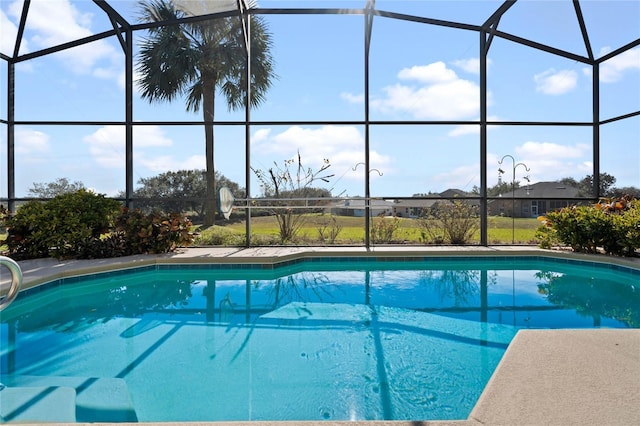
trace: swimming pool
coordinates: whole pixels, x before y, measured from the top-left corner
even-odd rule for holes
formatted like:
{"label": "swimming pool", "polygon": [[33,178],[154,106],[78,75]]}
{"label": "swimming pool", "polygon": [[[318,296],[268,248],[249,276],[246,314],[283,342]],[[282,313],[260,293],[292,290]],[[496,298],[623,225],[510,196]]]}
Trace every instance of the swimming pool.
{"label": "swimming pool", "polygon": [[[637,289],[640,272],[627,268],[539,257],[374,259],[373,258],[321,258],[287,262],[278,268],[267,265],[161,265],[60,280],[26,291],[2,313],[0,330],[2,382],[10,387],[75,388],[77,421],[352,420],[411,420],[466,419],[516,331],[522,328],[640,327],[640,294]],[[5,421],[19,420],[20,406],[5,415]]]}

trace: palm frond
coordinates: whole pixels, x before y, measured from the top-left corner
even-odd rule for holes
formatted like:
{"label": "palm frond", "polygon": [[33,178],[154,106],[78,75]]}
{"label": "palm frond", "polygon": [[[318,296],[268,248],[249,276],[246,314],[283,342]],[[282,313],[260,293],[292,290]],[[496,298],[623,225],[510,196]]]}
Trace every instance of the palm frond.
{"label": "palm frond", "polygon": [[[187,111],[197,112],[202,105],[203,86],[200,80],[206,78],[209,82],[214,81],[213,90],[221,90],[230,111],[246,107],[246,54],[242,21],[236,16],[195,22],[177,23],[185,15],[169,0],[149,0],[140,2],[141,20],[148,22],[167,22],[167,24],[149,29],[149,38],[143,39],[138,57],[138,72],[143,76],[138,80],[142,97],[150,101],[172,101],[179,95],[187,95]],[[271,54],[272,39],[265,22],[259,17],[251,17],[251,93],[250,106],[254,107],[262,103],[275,75],[273,58]]]}
{"label": "palm frond", "polygon": [[[141,92],[141,96],[150,102],[159,101],[172,101],[177,95],[181,94],[189,82],[198,78],[197,65],[199,58],[199,51],[192,46],[181,25],[173,24],[156,27],[149,30],[149,37],[142,40],[138,58],[137,70],[142,77],[138,81]],[[173,7],[172,3],[164,0],[156,0],[148,3],[140,2],[141,18],[149,22],[158,22],[175,20],[182,17],[181,13]]]}
{"label": "palm frond", "polygon": [[201,105],[202,99],[202,90],[203,85],[200,79],[198,79],[189,88],[186,92],[187,98],[187,103],[186,107],[187,111],[191,112],[195,112],[199,111]]}

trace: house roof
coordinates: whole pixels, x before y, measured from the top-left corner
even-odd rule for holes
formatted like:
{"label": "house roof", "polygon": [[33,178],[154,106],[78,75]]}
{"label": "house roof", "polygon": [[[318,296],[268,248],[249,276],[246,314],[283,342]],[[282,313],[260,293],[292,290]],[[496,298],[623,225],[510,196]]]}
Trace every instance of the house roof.
{"label": "house roof", "polygon": [[[352,209],[365,209],[365,199],[351,199],[339,202],[334,205],[335,208]],[[375,199],[370,199],[370,207],[374,209],[385,209],[393,207],[395,204],[391,201]]]}
{"label": "house roof", "polygon": [[466,197],[470,194],[462,190],[453,188],[450,188],[440,193],[440,196],[444,198],[453,197]]}
{"label": "house roof", "polygon": [[574,198],[578,196],[579,188],[559,182],[553,182],[540,182],[533,184],[523,186],[515,190],[500,194],[499,196],[507,198],[513,197],[534,198]]}
{"label": "house roof", "polygon": [[437,199],[402,199],[393,204],[393,208],[421,208],[430,207],[443,200]]}

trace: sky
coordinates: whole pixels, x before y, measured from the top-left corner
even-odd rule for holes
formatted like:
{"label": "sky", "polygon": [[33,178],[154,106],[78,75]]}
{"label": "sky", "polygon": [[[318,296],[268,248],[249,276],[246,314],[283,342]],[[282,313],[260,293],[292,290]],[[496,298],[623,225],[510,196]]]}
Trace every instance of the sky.
{"label": "sky", "polygon": [[[396,125],[400,121],[474,121],[480,118],[479,35],[475,32],[380,17],[374,18],[370,57],[370,120],[381,122],[370,126],[371,196],[408,196],[456,188],[468,191],[480,184],[480,141],[478,125]],[[355,15],[335,15],[271,15],[264,17],[272,34],[276,77],[264,103],[250,113],[253,121],[297,121],[293,124],[251,126],[250,166],[264,170],[300,154],[305,166],[317,170],[327,158],[334,176],[324,186],[336,196],[364,196],[364,125],[339,123],[364,121],[364,17]],[[121,122],[125,119],[124,56],[116,37],[17,64],[15,120],[32,121],[95,121]],[[488,59],[488,116],[491,121],[591,121],[592,71],[586,64],[537,50],[497,37],[491,43]],[[28,124],[16,126],[16,197],[27,196],[34,183],[50,182],[63,177],[110,196],[125,190],[124,126],[118,125],[59,126]],[[532,183],[571,177],[579,180],[593,172],[592,128],[587,126],[515,126],[500,124],[488,127],[487,172],[489,187],[497,183],[499,167],[507,171],[502,179],[522,181],[526,174]],[[205,168],[204,133],[201,125],[166,126],[149,124],[134,127],[134,182],[169,171]],[[19,54],[31,52],[111,29],[107,16],[90,0],[33,0]],[[517,2],[501,19],[498,30],[583,56],[587,54],[573,6],[570,0]],[[640,38],[640,1],[587,1],[581,2],[592,49],[596,58]],[[600,170],[616,177],[616,186],[640,186],[640,116],[600,126]],[[601,120],[640,111],[640,45],[602,64],[600,70]],[[481,25],[502,2],[498,1],[376,1],[378,10]],[[216,132],[215,169],[245,187],[245,129],[243,125],[217,125]],[[134,121],[198,121],[202,115],[186,112],[184,97],[171,103],[151,104],[140,98],[136,88],[133,101]],[[0,0],[0,53],[12,55],[22,4],[22,0]],[[366,1],[260,1],[262,8],[363,8]],[[0,197],[7,197],[6,124],[0,125]],[[243,121],[244,111],[229,111],[223,97],[217,96],[216,121]],[[111,0],[110,5],[131,22],[138,22],[136,1]],[[7,64],[0,60],[0,118],[6,119]],[[252,177],[252,196],[261,196],[258,182]],[[135,51],[145,32],[134,34]],[[329,121],[325,126],[308,122]]]}

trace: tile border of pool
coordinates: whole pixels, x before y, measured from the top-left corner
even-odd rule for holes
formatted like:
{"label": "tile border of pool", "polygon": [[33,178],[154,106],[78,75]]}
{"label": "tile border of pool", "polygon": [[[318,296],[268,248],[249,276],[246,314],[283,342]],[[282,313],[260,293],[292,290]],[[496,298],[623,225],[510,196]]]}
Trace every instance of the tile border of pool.
{"label": "tile border of pool", "polygon": [[[640,276],[640,258],[624,258],[600,255],[593,255],[554,250],[545,250],[532,247],[449,247],[440,246],[435,249],[429,247],[419,248],[386,247],[367,250],[355,248],[324,247],[254,248],[185,248],[176,253],[153,255],[141,255],[118,258],[89,260],[72,260],[38,259],[18,262],[23,270],[24,280],[22,294],[30,294],[60,283],[71,283],[91,275],[118,275],[134,270],[139,271],[169,268],[179,265],[186,268],[218,270],[243,269],[252,270],[274,270],[307,262],[418,261],[439,261],[467,259],[504,260],[514,261],[531,259],[570,264],[595,266],[612,270],[619,270]],[[0,280],[3,291],[8,283],[8,275]]]}
{"label": "tile border of pool", "polygon": [[[634,401],[640,401],[640,335],[639,329],[619,330],[570,330],[521,330],[510,345],[468,419],[449,421],[345,421],[341,422],[313,421],[297,422],[285,421],[223,422],[188,422],[189,426],[289,426],[294,425],[317,426],[341,425],[346,426],[451,426],[501,425],[577,425],[594,424],[623,425],[640,424],[640,409]],[[132,256],[127,258],[63,261],[48,259],[19,262],[24,273],[26,289],[52,281],[112,271],[119,273],[135,268],[155,268],[159,265],[195,265],[216,262],[221,265],[263,264],[273,268],[284,262],[318,258],[380,258],[392,260],[441,260],[448,257],[467,258],[541,258],[562,263],[587,263],[616,270],[621,269],[640,275],[640,258],[619,258],[516,246],[491,247],[379,247],[369,250],[354,247],[200,248],[183,249],[176,253],[164,255]],[[606,370],[608,380],[594,388],[590,378],[600,370]],[[587,390],[588,405],[583,399],[573,398],[572,389]],[[553,369],[541,369],[538,362],[546,362],[550,357],[553,361]],[[524,409],[519,405],[524,397],[529,405]],[[583,360],[577,366],[574,360],[581,356]],[[166,423],[145,423],[149,425],[169,425]],[[116,426],[130,425],[117,422]]]}
{"label": "tile border of pool", "polygon": [[212,263],[211,259],[206,262],[172,261],[166,263],[166,259],[159,258],[154,262],[142,264],[137,264],[133,266],[124,264],[115,269],[106,267],[104,269],[65,274],[59,277],[28,282],[21,292],[23,296],[33,295],[52,288],[79,282],[86,279],[95,279],[116,277],[133,271],[138,272],[168,270],[177,267],[190,270],[225,271],[234,270],[261,271],[272,271],[298,265],[336,262],[340,263],[409,262],[441,262],[467,260],[471,261],[479,259],[498,262],[539,261],[563,264],[592,266],[608,270],[625,272],[640,277],[640,269],[630,265],[613,264],[587,260],[536,254],[525,255],[521,254],[514,254],[471,256],[467,255],[461,256],[452,255],[426,256],[385,256],[378,253],[374,256],[351,255],[345,256],[300,256],[294,259],[269,263],[260,263],[255,261],[251,263],[244,262]]}

